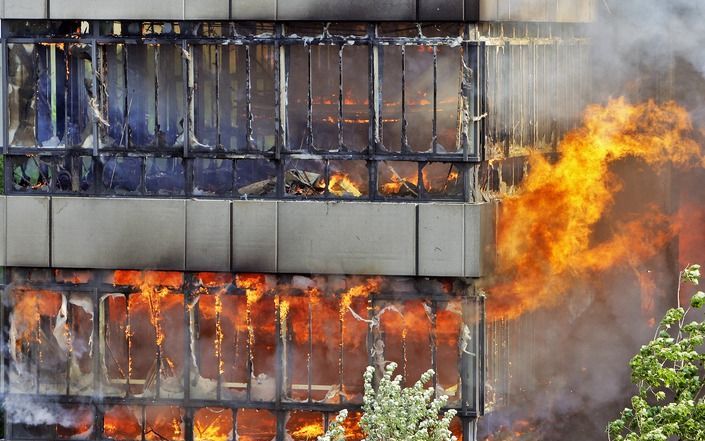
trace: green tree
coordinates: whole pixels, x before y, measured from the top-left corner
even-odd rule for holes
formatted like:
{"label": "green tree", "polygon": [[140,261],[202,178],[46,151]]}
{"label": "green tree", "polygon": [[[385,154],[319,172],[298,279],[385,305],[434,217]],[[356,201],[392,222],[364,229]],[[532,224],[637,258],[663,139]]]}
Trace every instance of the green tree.
{"label": "green tree", "polygon": [[[703,347],[705,340],[705,323],[702,318],[705,304],[705,293],[699,291],[694,294],[687,309],[680,306],[680,284],[678,291],[679,307],[669,310],[661,321],[652,340],[641,348],[639,352],[631,361],[632,379],[639,391],[631,399],[631,407],[624,409],[619,418],[609,424],[607,430],[610,441],[664,441],[668,440],[705,441],[705,407],[704,392],[705,380]],[[690,265],[680,273],[680,282],[698,286],[700,275],[700,265]],[[700,321],[691,318],[697,316]]]}
{"label": "green tree", "polygon": [[[402,388],[402,375],[392,378],[397,363],[388,363],[376,389],[373,384],[375,370],[372,366],[367,368],[364,377],[363,415],[360,422],[366,441],[456,441],[449,428],[451,420],[456,414],[455,410],[448,410],[440,417],[441,410],[448,400],[447,396],[434,398],[433,388],[424,389],[424,385],[430,381],[434,374],[432,370],[427,371],[412,387]],[[328,431],[317,439],[320,441],[345,441],[345,434],[343,424],[348,412],[344,409],[330,425]]]}

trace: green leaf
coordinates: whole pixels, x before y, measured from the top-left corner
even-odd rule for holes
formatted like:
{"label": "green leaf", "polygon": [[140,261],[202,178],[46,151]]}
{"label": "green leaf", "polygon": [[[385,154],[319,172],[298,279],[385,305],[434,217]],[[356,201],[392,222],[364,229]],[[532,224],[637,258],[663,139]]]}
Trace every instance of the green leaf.
{"label": "green leaf", "polygon": [[691,299],[691,306],[695,308],[701,308],[704,304],[705,306],[705,292],[699,291],[695,293]]}

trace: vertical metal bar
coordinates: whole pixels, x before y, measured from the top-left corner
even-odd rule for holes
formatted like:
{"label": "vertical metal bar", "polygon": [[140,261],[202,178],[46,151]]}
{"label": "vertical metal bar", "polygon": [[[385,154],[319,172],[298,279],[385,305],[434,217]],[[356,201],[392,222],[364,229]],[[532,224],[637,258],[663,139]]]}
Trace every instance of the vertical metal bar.
{"label": "vertical metal bar", "polygon": [[94,337],[91,342],[91,354],[93,363],[92,367],[93,373],[93,396],[102,396],[101,377],[102,379],[102,366],[101,359],[102,355],[100,351],[101,337],[101,328],[104,322],[101,321],[101,302],[100,295],[96,289],[92,289],[91,293],[93,304],[93,328],[92,332]]}
{"label": "vertical metal bar", "polygon": [[283,356],[283,343],[282,338],[280,306],[281,298],[278,291],[275,295],[275,333],[276,337],[275,344],[275,360],[277,360],[275,368],[275,407],[279,410],[282,400],[283,378],[283,370],[282,366]]}
{"label": "vertical metal bar", "polygon": [[218,45],[214,47],[215,49],[215,66],[216,70],[215,79],[215,103],[216,126],[216,145],[218,148],[222,146],[221,133],[220,110],[220,92],[221,88],[220,83],[221,61],[221,55],[223,47]]}
{"label": "vertical metal bar", "polygon": [[[2,136],[3,152],[6,156],[9,152],[9,118],[8,95],[9,71],[8,43],[4,35],[2,35],[2,84],[2,114],[3,122],[2,126],[3,130]],[[5,177],[6,184],[10,183],[9,175],[6,170]],[[9,189],[9,184],[5,187]]]}
{"label": "vertical metal bar", "polygon": [[141,418],[142,422],[141,427],[141,441],[145,441],[146,435],[147,418],[146,417],[146,406],[142,405],[144,406],[141,406]]}
{"label": "vertical metal bar", "polygon": [[484,296],[480,296],[477,300],[480,311],[480,315],[479,336],[477,340],[479,346],[478,353],[480,366],[479,373],[479,395],[477,415],[484,415],[485,406],[485,402],[486,362],[486,336],[485,331],[486,321],[485,298]]}
{"label": "vertical metal bar", "polygon": [[309,290],[308,297],[308,342],[307,372],[307,378],[308,402],[311,403],[312,401],[312,386],[313,376],[312,371],[313,347],[313,336],[312,338],[313,330],[313,309],[312,311],[313,303],[311,300],[312,293]]}
{"label": "vertical metal bar", "polygon": [[184,425],[184,441],[194,441],[194,425],[193,408],[187,407],[184,411],[183,423]]}
{"label": "vertical metal bar", "polygon": [[251,71],[252,67],[251,54],[251,49],[249,44],[245,45],[246,63],[246,110],[247,114],[246,135],[247,140],[246,141],[247,150],[255,150],[256,146],[254,141],[253,130],[252,98],[252,86]]}
{"label": "vertical metal bar", "polygon": [[129,302],[130,298],[129,294],[125,294],[126,310],[126,345],[127,361],[126,384],[126,392],[125,396],[130,398],[131,394],[131,386],[130,382],[131,378],[132,352],[131,354],[132,338],[131,319]]}
{"label": "vertical metal bar", "polygon": [[407,134],[406,104],[406,55],[405,46],[401,44],[402,83],[402,87],[401,108],[402,112],[401,119],[402,117],[401,138],[401,153],[409,153],[409,148]]}
{"label": "vertical metal bar", "polygon": [[431,317],[430,315],[431,325],[430,342],[431,354],[432,368],[435,374],[432,378],[432,384],[434,391],[438,391],[438,380],[437,345],[437,313],[439,305],[437,301],[431,301],[430,309],[431,311]]}
{"label": "vertical metal bar", "polygon": [[72,342],[73,336],[71,332],[72,319],[70,299],[70,293],[65,293],[67,305],[66,306],[66,320],[64,332],[66,333],[67,343],[67,353],[66,368],[65,379],[66,383],[65,388],[65,394],[69,395],[71,391],[70,387],[71,381],[71,365],[73,354],[73,340]]}
{"label": "vertical metal bar", "polygon": [[[191,333],[192,328],[190,323],[191,313],[189,306],[192,300],[192,284],[184,281],[184,286],[182,290],[183,300],[183,317],[185,325],[184,346],[185,353],[184,360],[183,378],[184,390],[184,398],[187,403],[191,397],[191,366],[193,358],[191,343],[194,337]],[[193,307],[194,320],[198,312],[198,305],[196,302]],[[218,389],[218,394],[220,394],[220,386]],[[218,399],[220,399],[220,395],[218,395]],[[188,280],[191,281],[190,277]]]}
{"label": "vertical metal bar", "polygon": [[104,413],[103,406],[97,404],[92,406],[94,411],[94,421],[93,440],[99,440],[104,439]]}
{"label": "vertical metal bar", "polygon": [[369,58],[368,85],[369,115],[371,124],[368,130],[368,145],[366,151],[370,160],[372,155],[381,148],[380,141],[380,99],[379,56],[379,48],[376,42],[376,24],[369,24],[367,32],[370,43],[368,44]]}
{"label": "vertical metal bar", "polygon": [[[131,147],[130,124],[130,120],[129,120],[132,97],[129,87],[130,85],[128,77],[129,69],[129,44],[123,44],[123,75],[125,92],[124,97],[123,112],[124,126],[121,135],[124,139],[124,146],[127,151]],[[116,57],[116,63],[117,61],[117,55]]]}
{"label": "vertical metal bar", "polygon": [[337,126],[338,136],[338,148],[344,148],[343,127],[343,106],[344,102],[343,97],[343,51],[344,45],[340,45],[338,53],[338,116]]}
{"label": "vertical metal bar", "polygon": [[308,66],[307,97],[307,125],[305,139],[306,151],[310,153],[315,149],[315,138],[313,132],[313,108],[312,110],[313,102],[312,77],[313,63],[311,50],[311,46],[307,45]]}
{"label": "vertical metal bar", "polygon": [[283,25],[278,23],[275,27],[274,60],[274,85],[275,111],[274,115],[275,123],[275,159],[280,161],[282,148],[286,145],[286,109],[287,101],[286,97],[287,89],[286,83],[285,54],[284,46],[280,43],[283,31]]}
{"label": "vertical metal bar", "polygon": [[437,85],[438,79],[437,75],[438,73],[438,63],[437,46],[432,46],[433,60],[433,106],[432,129],[432,150],[433,154],[436,154],[438,145],[437,132],[438,104],[437,101],[438,89]]}
{"label": "vertical metal bar", "polygon": [[[183,93],[184,94],[185,112],[183,128],[183,154],[184,158],[189,158],[190,136],[190,126],[192,114],[191,110],[193,103],[192,89],[189,86],[192,79],[192,62],[190,62],[190,47],[184,39],[181,43],[182,61]],[[187,188],[192,189],[192,177],[190,172],[186,177]]]}
{"label": "vertical metal bar", "polygon": [[[99,26],[99,22],[93,21],[92,24],[91,54],[92,72],[92,85],[94,104],[95,108],[94,112],[97,113],[102,112],[100,100],[101,95],[98,86],[98,68],[97,45],[97,41]],[[99,119],[96,114],[93,119],[93,157],[99,156],[98,155],[100,140],[99,138],[100,134]]]}
{"label": "vertical metal bar", "polygon": [[153,79],[155,87],[154,94],[154,106],[155,122],[154,133],[153,135],[156,141],[155,145],[158,148],[162,147],[159,142],[159,133],[161,130],[160,124],[159,105],[160,82],[159,81],[160,57],[160,45],[153,45],[154,51],[154,79]]}

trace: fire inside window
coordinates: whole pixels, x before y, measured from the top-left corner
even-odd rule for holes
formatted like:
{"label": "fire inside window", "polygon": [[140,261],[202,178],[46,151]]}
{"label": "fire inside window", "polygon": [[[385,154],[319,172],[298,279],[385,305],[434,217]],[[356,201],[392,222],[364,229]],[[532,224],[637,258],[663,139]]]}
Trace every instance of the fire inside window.
{"label": "fire inside window", "polygon": [[472,167],[482,159],[483,89],[483,51],[467,24],[306,24],[180,22],[158,23],[126,22],[3,22],[6,112],[3,139],[6,156],[6,189],[12,193],[61,193],[91,195],[137,195],[262,198],[292,198],[380,200],[471,200]]}
{"label": "fire inside window", "polygon": [[[7,439],[81,439],[220,441],[232,440],[311,440],[321,433],[339,408],[351,408],[347,439],[362,439],[358,425],[363,387],[362,373],[368,364],[379,368],[387,361],[396,361],[410,385],[427,369],[435,369],[434,387],[438,394],[449,395],[448,407],[459,409],[452,427],[459,439],[471,439],[469,423],[482,412],[483,299],[460,280],[338,276],[277,276],[248,274],[158,272],[150,271],[84,271],[11,269],[3,316],[8,354],[3,365]],[[29,405],[44,416],[34,424],[14,422],[15,416]]]}

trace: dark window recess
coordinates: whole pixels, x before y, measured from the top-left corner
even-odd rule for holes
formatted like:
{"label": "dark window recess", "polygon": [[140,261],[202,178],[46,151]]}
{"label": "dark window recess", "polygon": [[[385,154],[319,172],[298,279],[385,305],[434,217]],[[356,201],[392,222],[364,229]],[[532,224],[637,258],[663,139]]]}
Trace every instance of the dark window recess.
{"label": "dark window recess", "polygon": [[464,176],[482,159],[483,99],[484,42],[467,40],[467,24],[431,24],[303,23],[281,24],[246,22],[64,22],[3,21],[6,56],[7,119],[3,136],[7,156],[6,187],[11,192],[73,193],[89,195],[236,197],[381,200],[400,197],[412,200],[471,200],[471,178],[425,185],[421,169],[436,176],[443,167],[453,169],[449,176]]}

